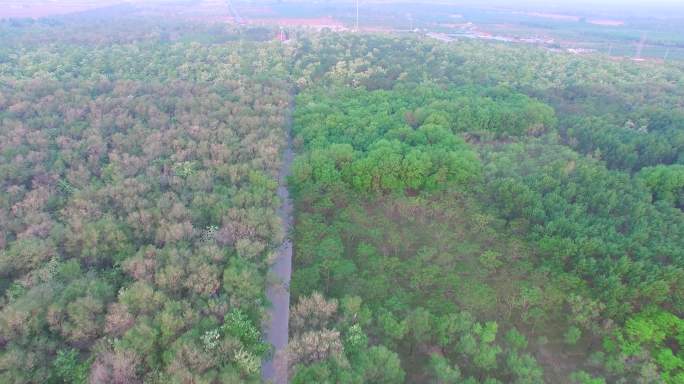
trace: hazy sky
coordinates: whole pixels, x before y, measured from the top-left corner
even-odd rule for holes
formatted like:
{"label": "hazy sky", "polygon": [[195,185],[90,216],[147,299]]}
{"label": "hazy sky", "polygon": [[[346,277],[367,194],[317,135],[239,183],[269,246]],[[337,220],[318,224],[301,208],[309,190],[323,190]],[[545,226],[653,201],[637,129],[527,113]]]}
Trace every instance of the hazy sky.
{"label": "hazy sky", "polygon": [[[593,6],[636,6],[645,8],[657,6],[684,6],[684,0],[490,0],[486,1],[470,0],[436,0],[441,3],[464,4],[478,4],[484,6],[493,4],[513,6],[528,5],[550,6],[554,5],[590,7]],[[6,2],[15,3],[37,3],[58,4],[62,3],[66,4],[75,3],[97,3],[110,4],[114,2],[157,3],[169,1],[173,2],[175,0],[69,0],[0,0],[0,3]],[[275,0],[252,0],[252,2],[272,2]],[[402,2],[422,2],[419,0],[399,0]],[[359,0],[362,2],[376,2],[373,0]],[[383,2],[391,2],[391,0],[380,0]],[[426,2],[434,2],[430,0],[422,0]],[[235,0],[242,3],[245,0]],[[296,0],[305,2],[307,0]],[[332,2],[335,0],[327,0]],[[319,0],[315,2],[322,2]]]}
{"label": "hazy sky", "polygon": [[[393,2],[408,3],[421,3],[419,2],[474,6],[483,8],[490,7],[501,7],[529,11],[546,11],[587,13],[618,14],[637,16],[684,17],[684,0],[359,0],[361,4],[366,3],[389,3]],[[0,0],[0,4],[20,5],[35,4],[48,4],[53,7],[65,6],[77,4],[82,7],[86,3],[107,5],[126,2],[142,4],[162,3],[176,0]],[[280,0],[286,2],[346,3],[352,3],[357,0]],[[252,3],[274,2],[279,0],[251,0]],[[248,2],[244,0],[233,0],[239,3]]]}
{"label": "hazy sky", "polygon": [[[471,0],[443,0],[442,2],[454,4],[467,4],[471,5],[504,7],[512,9],[539,10],[556,10],[560,12],[570,12],[575,11],[588,13],[597,12],[601,13],[612,12],[623,14],[642,15],[656,15],[670,17],[684,17],[684,0],[489,0],[485,1]],[[408,2],[412,0],[403,0]]]}
{"label": "hazy sky", "polygon": [[[478,3],[484,6],[492,3],[513,5],[524,4],[530,4],[549,5],[553,4],[566,5],[581,5],[585,6],[598,5],[636,5],[646,7],[657,5],[684,5],[684,0],[492,0],[488,1],[462,0],[442,0],[438,2],[447,2],[455,4],[464,3],[470,3],[468,4]],[[54,4],[65,3],[72,3],[76,2],[81,3],[87,2],[94,3],[109,3],[116,2],[117,0],[25,0],[24,0],[17,2],[32,3],[50,3]],[[169,2],[178,1],[176,0],[118,0],[120,2],[150,3]],[[252,0],[252,2],[261,2],[266,1],[271,2],[274,0]],[[245,0],[235,0],[242,3]],[[413,0],[416,2],[421,2],[421,0]],[[365,0],[369,2],[373,2],[373,0]],[[403,0],[404,3],[410,0]],[[1,4],[5,0],[0,0]],[[13,3],[18,1],[9,1]],[[422,1],[430,2],[429,0]],[[387,2],[387,0],[382,1]]]}
{"label": "hazy sky", "polygon": [[594,7],[607,6],[634,6],[644,8],[663,6],[684,6],[684,0],[490,0],[486,2],[465,0],[467,1],[451,0],[447,2],[456,4],[465,2],[472,4],[479,3],[480,5],[493,4],[491,3],[513,6],[528,5],[551,6],[555,5],[570,6]]}

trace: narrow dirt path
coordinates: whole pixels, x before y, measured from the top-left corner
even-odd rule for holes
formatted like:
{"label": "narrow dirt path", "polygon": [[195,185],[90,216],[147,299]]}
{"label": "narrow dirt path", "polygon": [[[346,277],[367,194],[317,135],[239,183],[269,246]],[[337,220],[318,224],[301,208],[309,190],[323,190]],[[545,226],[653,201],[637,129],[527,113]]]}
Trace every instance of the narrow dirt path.
{"label": "narrow dirt path", "polygon": [[264,381],[276,384],[286,384],[288,377],[285,349],[288,341],[289,309],[290,298],[289,289],[292,267],[292,242],[289,236],[293,223],[293,209],[287,186],[287,178],[290,174],[290,170],[294,155],[290,129],[291,123],[288,123],[288,140],[278,178],[278,188],[277,193],[282,202],[277,213],[282,222],[285,238],[278,251],[276,260],[270,269],[269,275],[276,277],[275,281],[270,282],[267,291],[267,296],[272,305],[269,309],[269,319],[265,330],[267,342],[274,346],[274,359],[263,362],[262,375]]}

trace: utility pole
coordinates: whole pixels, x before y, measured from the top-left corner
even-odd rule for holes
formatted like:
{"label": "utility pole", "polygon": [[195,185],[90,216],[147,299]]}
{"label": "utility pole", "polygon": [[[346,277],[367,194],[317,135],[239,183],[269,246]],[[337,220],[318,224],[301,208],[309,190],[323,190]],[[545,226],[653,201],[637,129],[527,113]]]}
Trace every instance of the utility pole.
{"label": "utility pole", "polygon": [[663,61],[664,59],[664,61],[667,60],[667,59],[669,55],[670,49],[669,46],[666,50],[665,54],[664,55]]}

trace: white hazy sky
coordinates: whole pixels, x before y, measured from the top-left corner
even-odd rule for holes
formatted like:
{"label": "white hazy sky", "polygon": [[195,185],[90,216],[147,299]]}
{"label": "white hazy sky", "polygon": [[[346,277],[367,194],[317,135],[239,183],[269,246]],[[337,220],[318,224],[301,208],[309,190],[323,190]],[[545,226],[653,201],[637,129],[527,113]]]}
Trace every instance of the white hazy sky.
{"label": "white hazy sky", "polygon": [[684,0],[490,0],[486,2],[469,0],[446,0],[454,4],[463,3],[487,5],[492,3],[511,6],[526,5],[553,6],[553,5],[574,6],[580,6],[584,8],[589,8],[593,6],[597,7],[609,5],[610,6],[637,6],[641,8],[645,8],[657,6],[684,6]]}
{"label": "white hazy sky", "polygon": [[[653,5],[684,5],[684,0],[521,0],[495,0],[486,2],[477,2],[483,5],[493,2],[495,3],[512,5],[523,4],[541,4],[548,5],[552,4],[575,5],[637,5],[645,7]],[[51,3],[55,4],[64,3],[84,2],[97,3],[112,3],[114,0],[25,0],[26,3],[36,2],[37,3]],[[118,0],[121,2],[152,3],[156,3],[175,0]],[[439,2],[449,2],[454,4],[465,3],[476,3],[472,0],[442,0]],[[6,1],[7,0],[0,0],[0,5]],[[261,2],[258,0],[251,0],[254,2]],[[421,2],[421,0],[415,0],[415,2]],[[373,0],[368,0],[368,2],[373,2]]]}
{"label": "white hazy sky", "polygon": [[[502,6],[510,8],[526,8],[537,7],[541,9],[552,9],[556,8],[565,10],[574,9],[589,11],[606,9],[628,11],[632,9],[646,10],[651,9],[684,9],[684,0],[396,0],[396,2],[410,3],[431,2],[448,3],[457,5]],[[107,4],[127,2],[134,3],[162,3],[174,0],[0,0],[0,8],[4,4],[16,4],[47,3],[55,5],[62,4],[84,3]],[[353,2],[356,0],[311,0],[311,2]],[[387,4],[393,0],[359,0],[364,3],[382,2]],[[271,2],[275,0],[250,0],[255,3],[264,2]],[[308,0],[282,0],[286,1],[308,2]],[[241,2],[246,0],[234,0]]]}

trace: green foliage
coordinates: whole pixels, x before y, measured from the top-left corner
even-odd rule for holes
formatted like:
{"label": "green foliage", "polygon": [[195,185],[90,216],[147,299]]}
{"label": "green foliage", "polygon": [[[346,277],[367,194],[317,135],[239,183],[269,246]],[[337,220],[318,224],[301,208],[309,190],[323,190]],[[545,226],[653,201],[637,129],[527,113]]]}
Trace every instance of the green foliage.
{"label": "green foliage", "polygon": [[659,165],[655,167],[647,167],[642,169],[636,176],[645,182],[647,187],[653,195],[653,199],[657,201],[662,200],[684,210],[684,165],[677,164],[675,165]]}
{"label": "green foliage", "polygon": [[294,299],[318,291],[340,302],[340,312],[325,318],[323,329],[297,330],[303,352],[326,350],[320,358],[303,357],[292,369],[292,383],[433,382],[437,383],[644,382],[680,383],[684,378],[681,319],[684,313],[683,130],[684,73],[680,65],[610,60],[589,55],[565,55],[528,47],[462,41],[446,45],[422,37],[297,31],[289,44],[271,43],[269,29],[120,18],[114,23],[85,18],[0,22],[0,331],[0,382],[85,382],[142,382],[258,382],[260,361],[268,349],[257,326],[264,314],[265,273],[270,255],[286,234],[279,229],[277,179],[292,104],[294,145],[298,153],[289,185],[296,199],[295,258],[291,293]]}
{"label": "green foliage", "polygon": [[[678,271],[672,274],[662,265],[661,260],[678,265],[683,259],[684,239],[681,235],[684,222],[680,212],[674,208],[650,203],[649,193],[627,175],[619,172],[611,172],[595,162],[580,157],[563,147],[543,140],[523,145],[511,145],[506,150],[488,152],[485,167],[490,200],[516,230],[524,231],[530,239],[536,242],[546,257],[545,264],[558,271],[570,270],[577,275],[589,278],[603,274],[603,279],[590,279],[590,284],[597,298],[604,304],[608,315],[622,318],[641,302],[663,303],[670,300],[678,307],[680,301],[676,282]],[[622,276],[630,276],[621,282]]]}
{"label": "green foliage", "polygon": [[303,384],[316,382],[317,383],[331,384],[337,382],[338,378],[331,378],[332,374],[326,363],[317,363],[308,366],[299,368],[291,381],[294,384]]}
{"label": "green foliage", "polygon": [[528,343],[526,337],[514,328],[506,332],[505,338],[508,344],[512,349],[517,350],[523,350],[527,348]]}
{"label": "green foliage", "polygon": [[684,121],[684,113],[673,111],[654,110],[636,113],[625,121],[617,119],[611,115],[596,117],[588,117],[571,122],[564,132],[570,144],[581,152],[590,154],[605,161],[608,167],[631,171],[638,171],[645,167],[660,167],[684,161],[682,154],[684,150],[684,134],[680,131]]}
{"label": "green foliage", "polygon": [[177,176],[184,178],[191,176],[195,173],[195,166],[194,162],[189,161],[185,161],[183,162],[177,163],[173,165],[173,170]]}
{"label": "green foliage", "polygon": [[322,383],[326,384],[345,383],[357,383],[362,382],[360,377],[339,361],[335,359],[331,359],[305,366],[298,367],[291,381],[294,384]]}
{"label": "green foliage", "polygon": [[228,313],[221,328],[224,333],[237,338],[247,350],[253,352],[256,356],[260,356],[268,350],[268,346],[262,341],[261,333],[249,318],[238,309],[235,309]]}
{"label": "green foliage", "polygon": [[[396,350],[402,361],[413,361],[415,350],[436,342],[449,353],[447,367],[435,361],[445,381],[461,375],[454,361],[468,365],[468,373],[487,372],[493,377],[503,371],[503,348],[495,342],[499,325],[495,322],[478,322],[447,298],[458,286],[472,290],[479,289],[483,296],[463,295],[462,301],[486,306],[491,304],[488,285],[460,284],[452,257],[439,253],[460,252],[448,241],[440,242],[443,246],[427,247],[424,239],[411,243],[416,235],[414,218],[387,220],[383,212],[369,213],[378,209],[380,196],[391,196],[388,209],[424,210],[427,202],[409,198],[415,194],[437,194],[446,189],[466,190],[479,181],[479,161],[472,150],[459,135],[472,121],[460,120],[463,104],[474,105],[482,97],[533,103],[506,90],[493,90],[485,96],[470,89],[450,92],[426,87],[373,92],[335,87],[333,96],[329,90],[300,94],[295,119],[296,141],[301,142],[303,151],[294,163],[291,184],[299,201],[307,203],[299,213],[295,242],[297,262],[293,282],[295,295],[307,294],[314,288],[336,297],[351,294],[361,294],[374,316],[371,331],[380,334],[383,346]],[[472,259],[478,274],[495,274],[504,264],[504,254],[494,247],[483,252],[473,243]],[[504,119],[481,121],[483,139],[488,129],[493,137],[504,137]],[[424,228],[426,239],[448,229],[435,222],[435,229]],[[529,120],[519,119],[516,124],[532,124],[536,117],[528,116]],[[347,358],[356,365],[360,355],[356,352]],[[350,203],[355,200],[370,200],[367,206]],[[407,276],[405,288],[396,276]],[[527,355],[518,365],[529,366]],[[477,118],[487,120],[486,112],[481,111]],[[316,365],[316,370],[307,372],[323,372],[323,366]],[[463,264],[463,269],[473,270],[474,266]],[[524,136],[529,133],[524,130],[515,134]],[[430,109],[421,106],[432,102]]]}
{"label": "green foliage", "polygon": [[[0,39],[15,52],[12,59],[0,62],[0,315],[0,383],[149,382],[252,382],[258,379],[262,358],[267,349],[256,324],[264,312],[267,257],[281,243],[276,188],[291,89],[285,69],[291,57],[280,47],[238,39],[238,33],[229,28],[189,25],[182,21],[160,24],[145,18],[96,23],[86,17],[65,19],[53,25],[31,23],[12,27],[0,21]],[[15,39],[15,31],[27,39]]]}
{"label": "green foliage", "polygon": [[[608,352],[614,355],[620,354],[629,358],[645,360],[645,364],[654,363],[665,383],[677,383],[684,370],[684,356],[681,351],[680,345],[684,345],[684,320],[669,312],[651,307],[628,319],[623,330],[617,331],[612,335],[604,339],[604,346]],[[678,352],[674,354],[672,347]]]}
{"label": "green foliage", "polygon": [[502,257],[497,251],[488,250],[483,253],[479,256],[479,261],[482,266],[483,267],[488,270],[495,270],[499,268],[503,265],[503,261],[499,259]]}
{"label": "green foliage", "polygon": [[54,372],[56,379],[64,383],[82,384],[87,382],[90,368],[90,363],[88,360],[84,361],[80,361],[78,352],[73,349],[68,350],[59,350],[56,357],[53,362]]}
{"label": "green foliage", "polygon": [[542,368],[533,356],[529,354],[520,354],[514,350],[508,353],[506,360],[506,368],[515,379],[513,382],[519,384],[527,384],[544,383],[544,373]]}
{"label": "green foliage", "polygon": [[564,334],[564,340],[566,344],[570,345],[574,345],[578,342],[582,335],[582,333],[580,329],[575,326],[572,326],[568,328],[568,329]]}
{"label": "green foliage", "polygon": [[430,357],[430,368],[432,372],[433,378],[431,382],[437,384],[457,384],[461,378],[461,374],[458,366],[450,366],[448,360],[439,354],[432,354]]}
{"label": "green foliage", "polygon": [[589,374],[583,371],[572,373],[571,378],[573,383],[580,384],[604,384],[607,382],[603,378],[597,377],[593,377]]}
{"label": "green foliage", "polygon": [[370,383],[386,384],[404,382],[405,373],[401,366],[400,361],[396,353],[392,352],[383,346],[374,346],[369,349],[366,355],[365,368],[363,375],[363,382]]}

